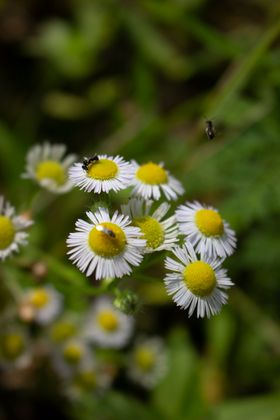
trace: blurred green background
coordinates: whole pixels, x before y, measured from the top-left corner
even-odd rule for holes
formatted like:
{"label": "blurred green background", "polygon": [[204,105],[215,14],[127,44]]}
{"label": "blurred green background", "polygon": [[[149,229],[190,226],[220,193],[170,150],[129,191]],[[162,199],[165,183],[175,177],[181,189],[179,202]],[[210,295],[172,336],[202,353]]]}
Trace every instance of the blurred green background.
{"label": "blurred green background", "polygon": [[[1,193],[21,210],[27,210],[36,187],[29,182],[19,179],[24,167],[25,155],[30,146],[46,139],[67,144],[68,149],[81,157],[95,153],[121,154],[127,159],[164,161],[168,169],[183,182],[186,190],[185,200],[198,200],[216,206],[238,234],[238,251],[225,263],[236,286],[229,293],[229,304],[219,315],[209,320],[190,319],[171,302],[158,282],[144,282],[136,286],[147,305],[139,317],[139,329],[163,336],[167,341],[170,357],[170,367],[166,377],[150,394],[121,382],[101,400],[85,399],[69,407],[58,390],[47,393],[43,387],[26,391],[1,390],[0,418],[31,419],[56,417],[84,420],[93,419],[151,419],[280,420],[280,365],[279,284],[280,180],[280,3],[272,0],[98,0],[0,1],[1,86],[0,155]],[[87,282],[70,264],[65,257],[65,239],[89,203],[87,194],[76,190],[51,202],[47,212],[41,212],[31,233],[30,248],[21,254],[23,263],[31,256],[48,262],[52,282],[65,293],[68,304],[77,310],[84,305]],[[11,276],[24,284],[28,281],[26,271],[13,268],[11,264],[0,267],[0,277]],[[210,142],[204,133],[205,119],[213,119],[217,132],[216,138]],[[151,267],[151,277],[153,272],[164,274],[162,266]],[[14,412],[12,406],[16,400],[19,411]]]}

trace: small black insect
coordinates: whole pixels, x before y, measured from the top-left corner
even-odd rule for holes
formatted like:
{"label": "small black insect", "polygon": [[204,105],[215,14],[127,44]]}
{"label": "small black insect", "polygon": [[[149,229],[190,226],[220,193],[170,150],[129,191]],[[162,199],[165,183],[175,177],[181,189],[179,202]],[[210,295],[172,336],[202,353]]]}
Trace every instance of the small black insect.
{"label": "small black insect", "polygon": [[98,155],[95,154],[94,156],[90,158],[84,157],[82,167],[83,170],[87,171],[90,164],[99,160]]}
{"label": "small black insect", "polygon": [[96,228],[98,231],[102,232],[107,235],[113,238],[115,238],[115,233],[111,230],[107,228],[102,225],[97,225]]}
{"label": "small black insect", "polygon": [[216,132],[213,122],[211,120],[207,120],[206,123],[205,131],[207,136],[209,140],[211,140],[215,138]]}

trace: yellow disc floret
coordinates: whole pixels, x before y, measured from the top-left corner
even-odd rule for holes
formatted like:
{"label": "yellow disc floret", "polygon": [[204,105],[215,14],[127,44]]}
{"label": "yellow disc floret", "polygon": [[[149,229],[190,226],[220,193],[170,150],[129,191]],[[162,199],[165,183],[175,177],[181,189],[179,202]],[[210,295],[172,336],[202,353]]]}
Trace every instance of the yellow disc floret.
{"label": "yellow disc floret", "polygon": [[1,351],[4,357],[5,358],[9,360],[14,360],[15,359],[22,354],[25,347],[24,339],[21,335],[14,333],[10,333],[5,335],[5,336],[1,338]]}
{"label": "yellow disc floret", "polygon": [[67,178],[66,175],[64,167],[57,161],[51,160],[46,160],[39,163],[36,169],[36,176],[39,181],[41,181],[47,179],[52,180],[55,184],[59,186],[64,184],[65,183]]}
{"label": "yellow disc floret", "polygon": [[14,239],[15,235],[15,228],[12,222],[9,217],[4,216],[0,216],[0,250],[3,250],[9,247],[12,243]]}
{"label": "yellow disc floret", "polygon": [[139,167],[139,168],[136,173],[136,176],[142,183],[154,185],[166,184],[168,180],[168,176],[167,173],[164,168],[163,168],[159,165],[152,162],[149,162]]}
{"label": "yellow disc floret", "polygon": [[146,239],[146,246],[149,248],[155,249],[159,247],[164,241],[164,231],[160,223],[155,219],[149,216],[146,216],[142,217],[133,219],[133,225],[139,227],[141,231],[143,234],[144,239]]}
{"label": "yellow disc floret", "polygon": [[119,322],[118,320],[118,316],[113,312],[109,310],[103,310],[99,312],[97,317],[97,321],[100,327],[107,332],[111,332],[115,331],[118,327]]}
{"label": "yellow disc floret", "polygon": [[217,282],[215,273],[212,267],[207,263],[203,261],[196,261],[187,265],[183,273],[184,280],[189,290],[195,295],[199,297],[203,297],[208,296],[211,294],[215,287]]}
{"label": "yellow disc floret", "polygon": [[142,370],[146,372],[150,371],[153,367],[155,363],[155,355],[153,351],[149,348],[146,346],[139,346],[141,347],[137,348],[134,355],[135,361],[138,367]]}
{"label": "yellow disc floret", "polygon": [[84,389],[92,390],[92,389],[96,388],[97,383],[96,379],[96,375],[94,371],[84,371],[78,373],[75,379],[75,383],[80,387]]}
{"label": "yellow disc floret", "polygon": [[64,359],[70,364],[74,365],[79,363],[83,355],[83,349],[79,345],[75,343],[70,343],[72,344],[69,344],[64,348],[63,353]]}
{"label": "yellow disc floret", "polygon": [[126,237],[124,232],[118,225],[108,222],[104,222],[99,224],[114,234],[112,236],[105,231],[99,230],[95,227],[90,231],[88,240],[90,248],[98,255],[105,258],[111,258],[121,254],[124,250],[126,245]]}
{"label": "yellow disc floret", "polygon": [[43,288],[38,288],[31,293],[30,300],[31,304],[38,309],[40,309],[47,305],[49,302],[50,298],[48,292]]}
{"label": "yellow disc floret", "polygon": [[54,341],[59,342],[63,341],[73,336],[76,332],[76,325],[70,322],[71,321],[65,321],[63,320],[56,323],[52,326],[51,332],[51,336]]}
{"label": "yellow disc floret", "polygon": [[90,164],[87,170],[87,176],[97,180],[109,180],[115,178],[118,172],[118,168],[117,164],[113,161],[109,159],[100,159],[97,161],[95,161]]}
{"label": "yellow disc floret", "polygon": [[223,221],[220,215],[217,211],[210,209],[201,209],[196,212],[195,218],[195,222],[199,230],[206,236],[216,236],[218,237],[224,234],[224,226]]}

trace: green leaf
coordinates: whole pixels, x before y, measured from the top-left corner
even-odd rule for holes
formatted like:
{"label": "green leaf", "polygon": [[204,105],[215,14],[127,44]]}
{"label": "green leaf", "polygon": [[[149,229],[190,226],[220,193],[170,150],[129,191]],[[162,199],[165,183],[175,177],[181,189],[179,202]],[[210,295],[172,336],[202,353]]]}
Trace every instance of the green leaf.
{"label": "green leaf", "polygon": [[204,409],[199,390],[199,365],[198,360],[184,330],[178,329],[172,332],[169,342],[169,366],[167,374],[162,381],[152,393],[152,400],[154,405],[161,414],[164,419],[194,419]]}
{"label": "green leaf", "polygon": [[280,416],[280,393],[250,398],[246,398],[222,404],[216,408],[213,412],[213,417],[216,420],[246,420],[250,419],[257,420],[279,420]]}

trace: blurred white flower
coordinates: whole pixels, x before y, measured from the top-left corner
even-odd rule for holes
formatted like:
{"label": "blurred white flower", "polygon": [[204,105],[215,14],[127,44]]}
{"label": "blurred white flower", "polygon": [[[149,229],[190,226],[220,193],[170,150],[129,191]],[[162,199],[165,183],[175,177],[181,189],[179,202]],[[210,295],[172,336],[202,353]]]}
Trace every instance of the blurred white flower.
{"label": "blurred white flower", "polygon": [[9,202],[5,202],[3,196],[0,196],[0,260],[4,260],[10,255],[14,252],[18,252],[21,245],[27,245],[27,240],[28,234],[23,231],[33,223],[33,222],[15,214],[15,209],[11,206]]}
{"label": "blurred white flower", "polygon": [[94,302],[87,315],[84,330],[85,337],[94,343],[101,347],[108,348],[120,348],[125,346],[130,338],[133,330],[134,321],[131,316],[127,315],[115,308],[111,300],[106,297],[101,297]]}
{"label": "blurred white flower", "polygon": [[128,369],[128,375],[133,381],[142,385],[143,387],[150,388],[154,387],[165,375],[167,368],[167,353],[163,341],[158,337],[151,337],[149,338],[143,338],[138,340],[135,345],[129,358]]}
{"label": "blurred white flower", "polygon": [[41,145],[36,145],[31,148],[27,155],[25,172],[22,177],[29,179],[32,179],[42,187],[54,193],[65,193],[74,187],[68,176],[68,171],[70,167],[76,159],[76,156],[72,154],[65,156],[66,146],[62,144],[51,144],[47,142]]}

